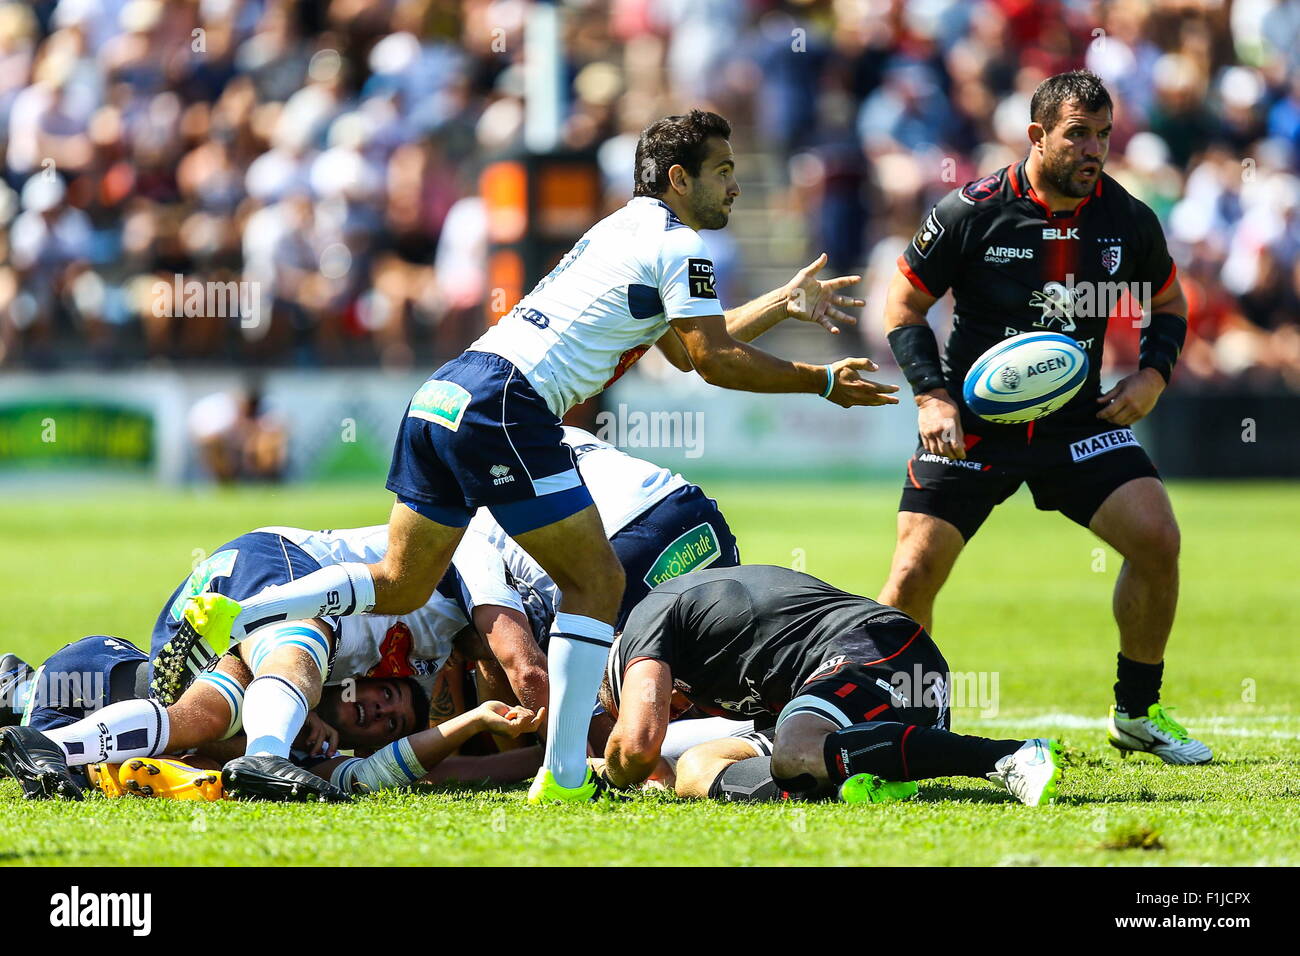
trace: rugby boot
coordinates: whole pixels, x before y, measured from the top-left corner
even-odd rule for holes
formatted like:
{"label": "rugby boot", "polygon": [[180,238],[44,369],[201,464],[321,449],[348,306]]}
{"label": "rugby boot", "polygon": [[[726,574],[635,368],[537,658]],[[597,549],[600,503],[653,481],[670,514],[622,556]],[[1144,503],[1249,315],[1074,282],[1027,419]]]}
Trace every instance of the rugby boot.
{"label": "rugby boot", "polygon": [[238,603],[218,593],[203,593],[190,598],[186,603],[178,630],[162,648],[154,659],[150,689],[154,697],[167,707],[176,702],[194,677],[205,670],[213,659],[229,650],[232,625],[240,610]]}
{"label": "rugby boot", "polygon": [[83,800],[82,787],[74,779],[61,748],[43,734],[29,727],[12,726],[0,729],[0,762],[11,775],[20,781],[26,799],[52,799]]}
{"label": "rugby boot", "polygon": [[1120,751],[1122,757],[1128,757],[1131,752],[1150,752],[1168,764],[1203,764],[1212,761],[1212,752],[1208,746],[1190,736],[1184,727],[1171,717],[1167,709],[1158,702],[1151,705],[1144,716],[1130,717],[1112,705],[1110,709],[1107,734],[1110,745]]}
{"label": "rugby boot", "polygon": [[588,766],[583,783],[578,788],[565,788],[558,783],[549,769],[542,767],[537,773],[529,790],[527,798],[528,803],[534,805],[564,803],[590,803],[597,794],[598,788],[593,773]]}
{"label": "rugby boot", "polygon": [[988,779],[1000,784],[1024,804],[1037,807],[1049,805],[1055,802],[1063,775],[1063,757],[1060,746],[1054,739],[1035,738],[1027,741],[1015,752],[998,760],[994,772],[987,774]]}
{"label": "rugby boot", "polygon": [[120,779],[121,764],[100,762],[86,765],[84,769],[91,785],[110,798],[120,798],[128,795]]}
{"label": "rugby boot", "polygon": [[851,804],[870,803],[876,804],[910,800],[918,794],[918,785],[914,782],[899,782],[887,781],[868,773],[860,773],[847,778],[839,788],[840,801]]}
{"label": "rugby boot", "polygon": [[345,802],[351,799],[350,795],[327,781],[295,765],[285,758],[269,755],[250,756],[246,755],[227,762],[221,774],[221,784],[226,795],[233,799],[261,799],[285,802]]}
{"label": "rugby boot", "polygon": [[180,761],[163,758],[135,758],[121,765],[119,777],[125,792],[144,797],[159,797],[183,800],[214,801],[224,799],[221,771],[196,768]]}

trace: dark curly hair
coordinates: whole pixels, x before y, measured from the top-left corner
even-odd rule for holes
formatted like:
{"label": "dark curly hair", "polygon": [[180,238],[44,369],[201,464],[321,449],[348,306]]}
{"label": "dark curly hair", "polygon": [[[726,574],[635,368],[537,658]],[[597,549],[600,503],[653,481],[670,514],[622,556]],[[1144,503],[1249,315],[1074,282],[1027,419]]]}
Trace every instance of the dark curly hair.
{"label": "dark curly hair", "polygon": [[710,137],[730,138],[731,127],[728,121],[716,113],[694,109],[687,114],[667,116],[653,123],[641,133],[635,152],[634,196],[662,196],[669,188],[668,172],[673,165],[680,165],[692,176],[698,176],[707,151],[706,142]]}
{"label": "dark curly hair", "polygon": [[1050,132],[1059,120],[1062,107],[1067,103],[1076,103],[1088,112],[1096,112],[1104,107],[1113,110],[1112,100],[1099,77],[1087,70],[1076,70],[1049,77],[1039,84],[1032,96],[1030,107],[1031,120]]}

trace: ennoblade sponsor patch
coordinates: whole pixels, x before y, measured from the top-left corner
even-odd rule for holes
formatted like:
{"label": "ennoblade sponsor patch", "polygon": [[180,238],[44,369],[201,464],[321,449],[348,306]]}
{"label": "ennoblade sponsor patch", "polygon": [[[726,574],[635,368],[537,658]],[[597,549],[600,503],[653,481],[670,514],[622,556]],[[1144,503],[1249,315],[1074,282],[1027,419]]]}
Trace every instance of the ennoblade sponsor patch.
{"label": "ennoblade sponsor patch", "polygon": [[423,384],[412,400],[408,416],[436,423],[453,431],[457,430],[466,409],[471,399],[471,394],[464,388],[456,383],[438,380],[431,380]]}

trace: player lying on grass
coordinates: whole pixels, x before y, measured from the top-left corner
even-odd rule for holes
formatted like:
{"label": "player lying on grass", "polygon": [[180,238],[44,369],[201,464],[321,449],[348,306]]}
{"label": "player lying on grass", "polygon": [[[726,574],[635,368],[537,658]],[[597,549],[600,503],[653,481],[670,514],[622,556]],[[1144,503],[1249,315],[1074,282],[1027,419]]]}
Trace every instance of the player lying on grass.
{"label": "player lying on grass", "polygon": [[[617,720],[605,750],[605,778],[615,788],[642,783],[657,766],[676,688],[700,708],[724,717],[775,719],[770,794],[807,799],[835,792],[848,802],[880,802],[914,795],[916,780],[949,776],[986,777],[999,783],[1024,803],[1036,806],[1054,802],[1063,771],[1058,745],[1049,739],[995,740],[949,732],[948,665],[924,628],[900,611],[839,590],[809,575],[778,567],[756,565],[703,571],[662,583],[637,605],[611,650],[600,701]],[[726,794],[733,766],[724,769],[717,790]],[[746,772],[742,786],[752,794],[761,791]]]}
{"label": "player lying on grass", "polygon": [[[186,725],[185,748],[233,734],[241,722],[248,740],[245,755],[230,761],[229,769],[240,773],[243,789],[252,793],[263,780],[267,797],[283,797],[290,783],[304,793],[339,800],[346,796],[289,762],[290,745],[320,698],[326,676],[339,684],[358,677],[410,677],[427,695],[437,672],[451,652],[453,639],[473,623],[493,650],[503,643],[535,645],[516,592],[500,583],[502,575],[476,578],[477,570],[501,558],[486,546],[466,562],[464,578],[454,569],[421,609],[402,616],[359,615],[347,618],[323,617],[301,621],[266,621],[234,652],[217,659],[216,652],[202,642],[192,642],[184,660],[164,653],[186,631],[193,635],[192,618],[214,594],[238,598],[340,560],[374,558],[386,545],[384,527],[319,533],[275,527],[245,534],[218,549],[183,581],[162,609],[152,635],[150,697],[119,701],[87,721],[59,729],[57,753],[40,757],[43,774],[31,769],[33,792],[73,796],[74,783],[58,765],[65,760],[75,765],[157,755],[176,745],[172,707],[189,697],[180,713],[195,715]],[[376,702],[354,701],[335,715],[344,722],[367,724],[376,719]],[[0,759],[24,762],[22,734],[0,735]],[[390,732],[409,733],[417,728],[389,716]],[[227,722],[213,733],[213,714],[225,714]]]}
{"label": "player lying on grass", "polygon": [[[247,747],[241,724],[244,689],[253,678],[237,655],[224,655],[215,670],[194,680],[176,702],[163,708],[148,694],[148,656],[126,640],[97,635],[71,643],[50,657],[21,687],[22,725],[0,729],[0,763],[22,783],[26,796],[78,799],[83,781],[78,768],[97,763],[115,764],[145,757],[193,751],[222,762]],[[291,745],[293,762],[307,768],[341,750],[376,750],[428,724],[428,697],[419,684],[410,677],[357,677],[347,683],[324,688],[320,701]],[[17,723],[17,711],[6,706],[1,723]],[[161,714],[161,726],[153,722],[154,714]]]}
{"label": "player lying on grass", "polygon": [[[511,739],[537,730],[546,715],[489,700],[468,711],[411,735],[389,742],[366,757],[341,755],[311,763],[310,772],[345,793],[356,795],[416,785],[452,782],[513,783],[527,779],[541,764],[541,747],[534,746],[483,756],[460,756],[455,752],[474,736],[485,733]],[[109,797],[134,796],[213,800],[242,796],[238,782],[213,772],[217,765],[200,757],[137,758],[120,765],[94,764],[90,769],[98,788]]]}
{"label": "player lying on grass", "polygon": [[783,286],[739,307],[723,310],[714,285],[714,265],[697,230],[724,228],[739,192],[726,119],[697,109],[654,122],[638,140],[633,200],[591,227],[549,275],[460,356],[444,365],[416,392],[403,417],[386,487],[397,496],[388,525],[390,544],[381,560],[348,562],[320,570],[243,601],[230,631],[218,624],[212,638],[239,641],[260,621],[362,612],[405,613],[422,604],[444,572],[474,513],[484,507],[546,571],[563,595],[548,645],[551,723],[545,759],[528,799],[536,803],[589,801],[597,790],[586,765],[586,742],[593,700],[612,638],[626,579],[592,499],[562,438],[561,419],[573,406],[604,391],[652,345],[658,345],[672,364],[719,387],[755,392],[817,394],[841,406],[896,404],[896,387],[864,380],[859,373],[877,368],[869,358],[848,358],[822,366],[782,360],[748,343],[789,317],[834,328],[834,320],[854,321],[839,309],[864,304],[839,292],[861,277],[815,278],[827,260],[822,255]]}
{"label": "player lying on grass", "polygon": [[[538,747],[485,757],[448,757],[474,735],[485,732],[512,738],[536,730],[544,715],[491,700],[430,729],[422,690],[410,678],[358,678],[345,687],[330,685],[291,754],[296,764],[346,792],[449,780],[515,782],[534,772],[541,761]],[[95,715],[102,707],[147,694],[148,657],[125,640],[93,635],[66,646],[42,664],[41,677],[31,684],[26,728],[9,733],[24,737],[25,753],[57,749],[61,729],[85,720],[99,728]],[[171,708],[169,755],[85,764],[97,788],[112,796],[131,792],[152,796],[216,799],[222,795],[221,777],[209,771],[220,768],[234,739],[216,740],[217,733],[231,722],[226,705],[212,695],[187,694]],[[29,770],[29,761],[4,761],[30,796],[46,796],[40,777]],[[374,752],[366,758],[337,756],[338,749]],[[457,646],[465,646],[472,631],[468,628]],[[317,711],[326,715],[333,726],[316,717]],[[85,690],[74,697],[67,690]]]}

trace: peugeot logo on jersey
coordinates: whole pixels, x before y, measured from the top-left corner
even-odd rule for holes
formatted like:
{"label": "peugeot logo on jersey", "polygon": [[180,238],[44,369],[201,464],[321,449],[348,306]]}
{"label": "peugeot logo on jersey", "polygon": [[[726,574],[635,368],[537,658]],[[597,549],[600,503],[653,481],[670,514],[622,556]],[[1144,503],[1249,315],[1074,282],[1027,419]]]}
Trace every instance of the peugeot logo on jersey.
{"label": "peugeot logo on jersey", "polygon": [[1060,331],[1067,332],[1074,331],[1076,326],[1074,319],[1074,290],[1058,282],[1053,281],[1045,284],[1042,290],[1034,290],[1028,305],[1040,308],[1042,312],[1039,319],[1034,322],[1034,326],[1040,328],[1055,328],[1059,322]]}

